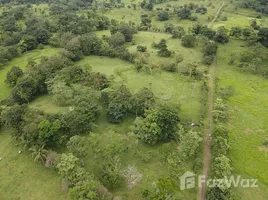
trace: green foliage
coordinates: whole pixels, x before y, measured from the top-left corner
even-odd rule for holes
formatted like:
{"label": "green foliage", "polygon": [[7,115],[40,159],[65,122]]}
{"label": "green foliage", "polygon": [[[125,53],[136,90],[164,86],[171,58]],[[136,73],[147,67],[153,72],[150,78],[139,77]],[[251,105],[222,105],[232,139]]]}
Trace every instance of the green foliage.
{"label": "green foliage", "polygon": [[180,19],[190,19],[191,15],[191,11],[188,7],[184,7],[180,9],[177,13],[177,14]]}
{"label": "green foliage", "polygon": [[20,43],[20,47],[23,52],[35,49],[36,47],[37,49],[38,42],[37,44],[36,38],[30,35],[24,35]]}
{"label": "green foliage", "polygon": [[229,35],[236,38],[240,38],[242,34],[242,29],[239,27],[231,27],[231,29]]}
{"label": "green foliage", "polygon": [[109,38],[109,44],[113,47],[123,46],[125,42],[125,37],[122,33],[118,32],[114,34]]}
{"label": "green foliage", "polygon": [[169,13],[166,11],[159,11],[157,14],[158,20],[161,21],[165,21],[169,19]]}
{"label": "green foliage", "polygon": [[194,47],[196,42],[196,38],[192,35],[185,35],[184,37],[183,35],[181,42],[182,46],[189,48],[190,48]]}
{"label": "green foliage", "polygon": [[64,153],[63,155],[62,153],[58,160],[56,166],[57,169],[59,174],[64,178],[68,178],[68,180],[71,180],[75,172],[79,162],[79,159],[72,154],[71,153],[67,154]]}
{"label": "green foliage", "polygon": [[226,156],[222,155],[220,156],[215,158],[213,164],[213,170],[215,178],[222,178],[226,176],[226,177],[230,177],[232,169],[230,165],[230,158],[229,160]]}
{"label": "green foliage", "polygon": [[119,33],[123,34],[124,38],[125,38],[125,42],[131,42],[133,38],[133,34],[137,33],[136,32],[136,28],[135,27],[125,23],[120,23],[120,24],[116,26],[112,26],[111,31],[111,33],[112,35],[116,33],[117,32],[121,32]]}
{"label": "green foliage", "polygon": [[31,151],[31,156],[33,157],[35,162],[40,162],[44,164],[46,159],[46,156],[48,152],[45,148],[44,150],[44,145],[42,146],[34,146],[29,149],[30,153]]}
{"label": "green foliage", "polygon": [[180,26],[175,27],[172,31],[172,38],[182,38],[185,34],[186,33],[184,27]]}
{"label": "green foliage", "polygon": [[18,78],[22,76],[23,74],[22,70],[18,67],[17,66],[13,66],[9,72],[7,74],[5,82],[11,86],[12,87],[14,87],[16,85]]}
{"label": "green foliage", "polygon": [[21,124],[23,120],[23,116],[25,113],[26,105],[13,105],[15,106],[5,108],[1,113],[1,120],[2,124],[3,124],[8,127],[12,128],[18,131],[19,131]]}
{"label": "green foliage", "polygon": [[99,109],[97,105],[93,103],[81,102],[75,106],[70,110],[64,113],[61,119],[62,125],[63,123],[63,128],[67,130],[69,136],[71,136],[83,134],[88,133],[94,126],[94,122],[96,119]]}
{"label": "green foliage", "polygon": [[107,117],[109,122],[116,123],[120,123],[124,118],[127,114],[128,112],[131,108],[131,104],[130,100],[132,95],[127,87],[123,85],[120,86],[120,87],[113,91],[110,91],[108,95],[108,100]]}
{"label": "green foliage", "polygon": [[149,109],[154,105],[155,101],[155,97],[153,93],[150,89],[146,88],[142,88],[141,90],[134,95],[132,96],[130,101],[132,105],[132,110],[136,115],[136,116],[144,114],[145,110]]}
{"label": "green foliage", "polygon": [[161,40],[158,44],[153,43],[152,45],[155,49],[156,48],[160,50],[156,53],[160,56],[163,57],[169,57],[171,56],[171,52],[167,49],[166,40],[162,39]]}
{"label": "green foliage", "polygon": [[101,50],[102,46],[103,43],[101,39],[99,39],[96,35],[92,34],[84,34],[86,35],[82,35],[79,39],[81,43],[81,45],[82,51],[85,56],[94,55],[100,55]]}
{"label": "green foliage", "polygon": [[173,200],[177,199],[174,194],[176,190],[176,185],[173,181],[172,179],[168,178],[161,178],[163,179],[158,179],[158,180],[155,186],[155,191],[153,193],[152,197],[149,199],[153,200],[168,199]]}
{"label": "green foliage", "polygon": [[87,144],[87,140],[83,137],[77,135],[72,137],[71,137],[67,143],[67,149],[72,153],[79,158],[82,158],[86,156],[88,152]]}
{"label": "green foliage", "polygon": [[262,63],[264,62],[267,55],[266,48],[259,43],[256,44],[251,46],[246,51],[242,52],[241,53],[240,60],[240,64],[237,66],[242,69],[240,70],[247,71],[257,74],[260,74],[264,76],[267,76],[268,74],[268,68]]}
{"label": "green foliage", "polygon": [[144,52],[146,52],[147,48],[146,46],[138,45],[137,47],[137,51]]}
{"label": "green foliage", "polygon": [[169,105],[164,104],[150,109],[146,111],[145,110],[145,114],[144,118],[136,118],[135,122],[133,123],[135,124],[134,133],[137,134],[140,139],[149,144],[154,144],[159,141],[167,141],[171,140],[175,138],[175,134],[178,129],[178,124],[180,121],[178,115],[178,110],[175,106]]}
{"label": "green foliage", "polygon": [[93,175],[86,180],[87,181],[80,182],[73,187],[69,189],[69,194],[73,200],[100,200],[100,198],[97,193],[97,191],[99,187],[100,184],[96,181],[93,179]]}
{"label": "green foliage", "polygon": [[213,63],[211,62],[213,62],[217,52],[217,46],[215,42],[207,42],[209,43],[205,44],[202,50],[203,52],[203,63],[209,65]]}
{"label": "green foliage", "polygon": [[105,186],[112,190],[118,188],[122,183],[122,178],[120,174],[121,163],[119,158],[115,157],[113,157],[107,162],[104,163],[106,164],[103,164],[101,172],[101,181],[104,185]]}
{"label": "green foliage", "polygon": [[190,130],[189,132],[185,133],[186,134],[182,136],[181,140],[181,144],[180,144],[183,156],[186,158],[189,158],[195,156],[197,150],[199,146],[202,139],[196,131]]}
{"label": "green foliage", "polygon": [[51,144],[49,145],[51,145],[55,142],[57,142],[59,135],[59,133],[62,127],[61,127],[62,125],[59,119],[57,119],[51,122],[49,120],[45,120],[41,121],[38,125],[38,138],[36,142],[40,145],[44,145],[43,146]]}
{"label": "green foliage", "polygon": [[66,41],[65,49],[66,50],[62,52],[64,55],[74,61],[80,61],[83,56],[82,48],[81,43],[79,40],[79,38],[75,37],[70,40],[71,41]]}
{"label": "green foliage", "polygon": [[268,47],[268,28],[261,28],[258,33],[259,39],[260,37],[259,41],[263,46]]}
{"label": "green foliage", "polygon": [[219,27],[217,30],[215,37],[215,41],[220,43],[224,44],[228,42],[229,42],[229,37],[227,33],[227,30],[223,27]]}
{"label": "green foliage", "polygon": [[215,122],[224,121],[228,120],[227,119],[227,114],[228,106],[224,103],[222,99],[217,98],[214,103],[214,111],[213,109],[214,118]]}
{"label": "green foliage", "polygon": [[40,72],[36,70],[32,70],[22,76],[18,78],[16,86],[15,85],[12,89],[11,96],[14,102],[21,103],[19,104],[26,103],[27,103],[33,99],[36,95],[41,94],[46,91],[46,86],[44,82],[45,77],[44,76],[41,72],[41,69]]}

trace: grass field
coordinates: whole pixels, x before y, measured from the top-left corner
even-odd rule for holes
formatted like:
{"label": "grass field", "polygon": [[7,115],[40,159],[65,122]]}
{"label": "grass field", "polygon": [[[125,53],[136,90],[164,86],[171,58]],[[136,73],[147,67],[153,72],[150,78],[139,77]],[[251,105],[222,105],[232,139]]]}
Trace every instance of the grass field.
{"label": "grass field", "polygon": [[[197,22],[193,21],[185,20],[181,20],[176,16],[171,17],[169,20],[160,22],[162,21],[157,20],[157,15],[156,17],[157,11],[154,9],[154,11],[152,17],[152,26],[159,28],[162,32],[164,29],[164,24],[167,23],[171,23],[175,25],[179,25],[184,27],[186,30],[190,27],[196,23],[208,24],[209,22],[208,17],[210,16],[214,16],[217,11],[217,10],[222,2],[221,0],[216,0],[212,2],[212,4],[208,7],[208,13],[204,15],[197,14],[198,18]],[[127,5],[131,5],[131,2],[130,4],[128,0],[124,1],[121,1],[125,3],[125,8],[113,9],[108,11],[104,13],[109,18],[127,22],[130,21],[140,24],[141,22],[141,15],[144,14],[149,14],[150,12],[146,10],[142,9],[137,6],[137,10],[133,10],[133,8],[127,8]],[[196,0],[182,0],[178,1],[172,1],[166,2],[159,4],[155,4],[155,8],[163,7],[161,8],[168,6],[166,5],[177,6],[182,6],[186,4],[193,3],[200,5],[203,5],[208,6],[211,1],[206,0],[201,2]],[[193,10],[193,15],[197,15],[194,12]],[[135,3],[138,5],[137,1]]]}
{"label": "grass field", "polygon": [[20,155],[18,152],[21,148],[15,146],[16,142],[6,131],[0,129],[0,156],[3,158],[0,162],[0,199],[3,200],[45,200],[63,200],[68,199],[66,195],[61,192],[61,182],[60,177],[56,175],[56,172],[46,168],[38,163],[34,163],[32,158],[30,158],[28,152],[23,152]]}
{"label": "grass field", "polygon": [[[231,66],[227,65],[228,57],[232,54],[241,52],[242,48],[240,46],[243,42],[234,40],[224,46],[220,46],[216,73],[220,80],[219,83],[220,86],[227,86],[232,85],[235,90],[235,94],[228,101],[228,105],[230,106],[229,123],[229,133],[231,148],[230,153],[230,157],[232,161],[232,165],[236,174],[257,179],[264,184],[252,194],[256,194],[254,199],[267,199],[268,195],[268,172],[267,163],[268,159],[267,148],[262,145],[262,144],[267,136],[268,128],[268,112],[267,114],[268,104],[267,100],[268,98],[268,80],[256,75],[249,74],[240,72],[235,65]],[[237,192],[242,194],[243,198],[241,199],[250,199],[248,195],[250,192],[245,189],[240,188]],[[258,193],[261,198],[255,198]],[[252,193],[255,189],[251,189]]]}
{"label": "grass field", "polygon": [[51,56],[57,54],[57,51],[58,53],[59,49],[57,49],[49,47],[45,47],[44,49],[40,50],[34,50],[23,54],[19,57],[15,58],[12,60],[6,65],[0,68],[0,100],[8,96],[10,92],[11,88],[6,84],[5,83],[6,75],[9,70],[14,66],[17,66],[24,70],[26,65],[27,65],[29,59],[31,59],[35,61],[35,62],[39,62],[42,56]]}
{"label": "grass field", "polygon": [[96,71],[104,73],[108,75],[114,75],[118,84],[124,83],[130,88],[133,93],[137,92],[137,91],[143,87],[151,87],[158,100],[163,102],[166,101],[170,101],[177,104],[177,103],[182,102],[181,109],[181,114],[182,118],[196,121],[200,121],[200,86],[199,82],[194,82],[185,77],[178,74],[175,74],[162,71],[157,72],[152,75],[148,74],[144,72],[137,73],[132,65],[126,62],[119,59],[114,59],[103,57],[94,56],[84,57],[84,59],[76,64],[81,65],[90,65],[93,71]]}

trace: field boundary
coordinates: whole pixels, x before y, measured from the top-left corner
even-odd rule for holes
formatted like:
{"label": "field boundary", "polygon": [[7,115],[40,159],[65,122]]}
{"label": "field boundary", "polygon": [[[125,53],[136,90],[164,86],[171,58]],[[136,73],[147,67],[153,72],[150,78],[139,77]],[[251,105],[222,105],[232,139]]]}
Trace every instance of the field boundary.
{"label": "field boundary", "polygon": [[[214,76],[215,66],[216,62],[214,61],[212,65],[210,65],[209,70],[209,74],[208,95],[208,108],[207,119],[208,121],[205,133],[204,140],[204,152],[203,165],[202,174],[205,178],[205,180],[207,180],[208,174],[210,168],[211,162],[211,138],[213,122],[213,113],[214,91],[215,85],[214,80]],[[200,200],[205,200],[206,198],[206,194],[207,188],[206,181],[204,181],[204,183],[198,189],[198,194],[197,199]],[[223,2],[212,21],[208,26],[212,28],[220,13],[225,4],[224,0],[223,1]]]}

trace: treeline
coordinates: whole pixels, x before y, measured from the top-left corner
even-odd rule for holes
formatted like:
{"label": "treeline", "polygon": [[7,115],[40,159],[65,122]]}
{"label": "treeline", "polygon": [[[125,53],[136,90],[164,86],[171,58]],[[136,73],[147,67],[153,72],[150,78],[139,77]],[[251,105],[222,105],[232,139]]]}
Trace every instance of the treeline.
{"label": "treeline", "polygon": [[227,124],[228,118],[228,106],[225,102],[229,97],[233,95],[234,89],[230,86],[227,87],[221,88],[216,87],[216,98],[214,101],[213,115],[213,119],[214,123],[213,132],[211,136],[212,138],[212,170],[211,177],[215,180],[219,180],[219,182],[215,182],[215,186],[208,189],[206,198],[209,200],[222,200],[227,199],[232,200],[237,199],[232,191],[232,186],[227,185],[224,180],[226,178],[229,180],[232,173],[231,161],[228,154],[230,147],[228,132]]}
{"label": "treeline", "polygon": [[240,0],[239,4],[240,4],[241,7],[254,9],[255,10],[258,12],[266,14],[268,14],[268,2],[265,0]]}

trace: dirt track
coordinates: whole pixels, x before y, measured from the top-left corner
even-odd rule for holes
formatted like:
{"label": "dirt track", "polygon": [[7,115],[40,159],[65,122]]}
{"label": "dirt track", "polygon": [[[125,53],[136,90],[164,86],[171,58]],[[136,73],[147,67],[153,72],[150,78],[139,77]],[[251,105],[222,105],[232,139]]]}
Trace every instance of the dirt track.
{"label": "dirt track", "polygon": [[[214,80],[215,61],[209,68],[209,86],[208,84],[209,89],[208,94],[208,114],[207,118],[208,122],[206,129],[206,133],[204,137],[204,153],[203,164],[202,175],[206,177],[207,180],[207,178],[211,163],[211,144],[210,135],[211,137],[213,131],[212,127],[213,123],[213,116],[212,112],[213,110],[214,90],[215,85]],[[206,184],[202,184],[202,185],[203,186],[198,188],[198,194],[197,199],[200,200],[205,200],[206,198],[206,193],[207,189]],[[221,6],[217,12],[214,19],[213,20],[209,25],[210,28],[212,28],[219,15],[221,11],[224,6],[224,0]]]}

